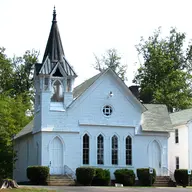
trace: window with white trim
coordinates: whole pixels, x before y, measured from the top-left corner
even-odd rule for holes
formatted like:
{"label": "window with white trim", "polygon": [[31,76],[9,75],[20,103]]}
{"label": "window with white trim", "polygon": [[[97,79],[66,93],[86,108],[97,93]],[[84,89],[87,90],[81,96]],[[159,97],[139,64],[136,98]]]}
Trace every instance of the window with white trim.
{"label": "window with white trim", "polygon": [[118,163],[118,138],[115,134],[112,138],[112,154],[111,158],[112,162],[111,161],[112,165],[117,165]]}
{"label": "window with white trim", "polygon": [[106,116],[111,116],[111,115],[113,111],[112,107],[108,105],[105,105],[103,108],[103,114]]}
{"label": "window with white trim", "polygon": [[104,139],[102,135],[100,134],[97,138],[97,164],[104,164]]}
{"label": "window with white trim", "polygon": [[175,143],[179,143],[179,134],[178,129],[175,129]]}
{"label": "window with white trim", "polygon": [[126,139],[126,165],[132,165],[132,138],[129,136],[127,136]]}
{"label": "window with white trim", "polygon": [[89,164],[89,137],[86,133],[83,137],[83,164]]}
{"label": "window with white trim", "polygon": [[63,91],[63,87],[60,81],[58,80],[57,80],[53,83],[52,90],[52,94],[51,101],[54,102],[62,102],[64,100]]}
{"label": "window with white trim", "polygon": [[176,169],[179,169],[179,157],[176,157]]}

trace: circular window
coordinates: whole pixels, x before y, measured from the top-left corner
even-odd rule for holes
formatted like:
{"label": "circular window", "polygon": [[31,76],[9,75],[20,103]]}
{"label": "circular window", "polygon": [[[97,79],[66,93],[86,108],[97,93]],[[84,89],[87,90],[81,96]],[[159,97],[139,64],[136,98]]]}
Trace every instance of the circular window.
{"label": "circular window", "polygon": [[103,114],[106,116],[110,116],[111,115],[113,111],[111,106],[107,105],[103,107]]}

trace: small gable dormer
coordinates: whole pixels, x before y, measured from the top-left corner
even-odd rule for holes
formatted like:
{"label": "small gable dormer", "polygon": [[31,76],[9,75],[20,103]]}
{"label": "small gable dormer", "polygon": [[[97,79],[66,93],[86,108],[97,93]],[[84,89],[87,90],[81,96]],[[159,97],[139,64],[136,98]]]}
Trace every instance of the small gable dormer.
{"label": "small gable dormer", "polygon": [[[73,98],[73,85],[74,81],[77,76],[75,72],[68,62],[65,56],[56,19],[56,11],[54,7],[52,24],[45,51],[42,62],[41,64],[36,64],[35,74],[35,78],[36,100],[36,108],[40,107],[40,102],[47,102],[47,106],[49,104],[51,110],[55,109],[59,110],[59,108],[63,110],[72,102]],[[47,96],[43,100],[43,93]],[[39,99],[40,96],[42,99]]]}

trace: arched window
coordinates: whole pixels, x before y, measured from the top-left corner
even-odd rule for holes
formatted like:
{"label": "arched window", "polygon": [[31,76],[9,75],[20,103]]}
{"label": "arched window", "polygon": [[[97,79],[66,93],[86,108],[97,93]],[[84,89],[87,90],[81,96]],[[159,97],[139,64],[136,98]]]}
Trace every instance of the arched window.
{"label": "arched window", "polygon": [[129,136],[127,136],[126,139],[126,165],[132,165],[132,138]]}
{"label": "arched window", "polygon": [[72,80],[71,79],[67,79],[67,92],[71,92],[72,90]]}
{"label": "arched window", "polygon": [[97,164],[104,164],[104,139],[102,135],[100,134],[97,138]]}
{"label": "arched window", "polygon": [[60,81],[56,80],[53,85],[52,88],[52,94],[51,101],[54,102],[62,102],[64,97],[63,96],[63,87]]}
{"label": "arched window", "polygon": [[83,137],[83,164],[89,164],[89,137],[86,133]]}
{"label": "arched window", "polygon": [[118,163],[118,138],[115,134],[112,138],[112,165],[117,165]]}
{"label": "arched window", "polygon": [[49,86],[49,78],[44,78],[44,90],[48,90]]}

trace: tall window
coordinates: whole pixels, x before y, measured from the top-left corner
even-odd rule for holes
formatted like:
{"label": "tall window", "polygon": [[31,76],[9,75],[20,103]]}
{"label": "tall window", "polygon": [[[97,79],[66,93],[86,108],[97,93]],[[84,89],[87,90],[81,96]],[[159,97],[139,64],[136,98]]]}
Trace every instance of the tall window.
{"label": "tall window", "polygon": [[175,143],[179,143],[179,134],[178,129],[175,129]]}
{"label": "tall window", "polygon": [[117,165],[118,163],[118,139],[116,135],[115,134],[112,138],[112,165]]}
{"label": "tall window", "polygon": [[89,164],[89,137],[86,133],[83,137],[83,164]]}
{"label": "tall window", "polygon": [[62,85],[60,81],[56,80],[53,85],[52,88],[52,94],[53,94],[51,98],[51,101],[54,102],[62,102],[64,98],[63,95],[63,89]]}
{"label": "tall window", "polygon": [[179,169],[179,157],[176,157],[176,169]]}
{"label": "tall window", "polygon": [[104,164],[104,139],[102,135],[100,134],[97,138],[97,164]]}
{"label": "tall window", "polygon": [[46,78],[44,80],[44,90],[47,90],[49,86],[49,80],[50,79]]}
{"label": "tall window", "polygon": [[127,136],[126,139],[126,165],[132,165],[132,138],[129,136]]}
{"label": "tall window", "polygon": [[72,83],[71,79],[67,79],[67,92],[71,92],[72,90]]}

